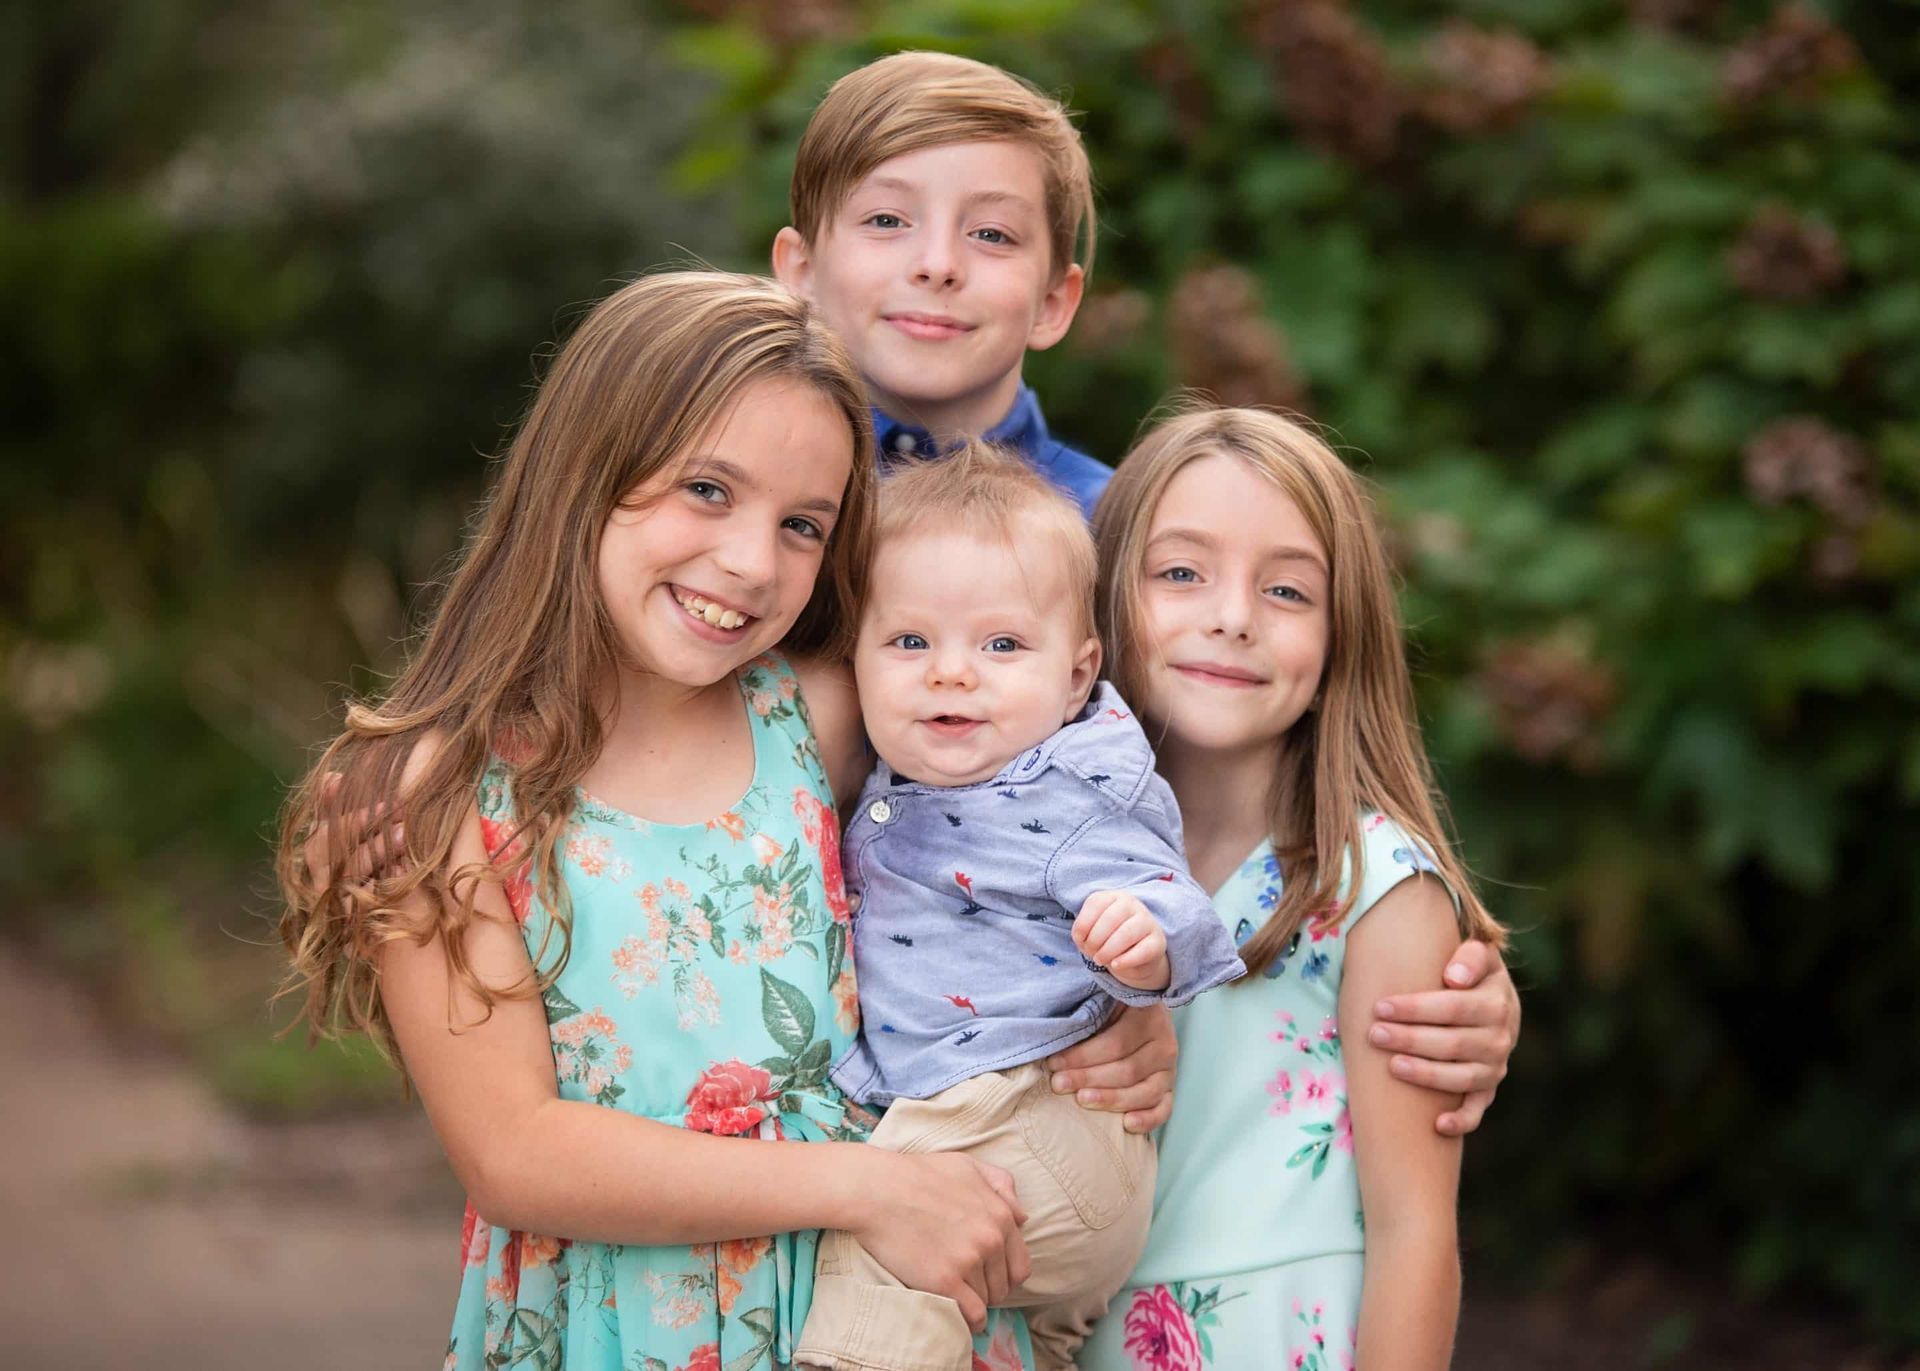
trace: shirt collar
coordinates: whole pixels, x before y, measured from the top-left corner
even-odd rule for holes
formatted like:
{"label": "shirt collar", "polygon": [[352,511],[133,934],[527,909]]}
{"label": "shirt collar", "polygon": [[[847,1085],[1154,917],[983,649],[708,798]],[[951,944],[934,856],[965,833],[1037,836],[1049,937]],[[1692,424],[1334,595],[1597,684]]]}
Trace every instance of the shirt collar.
{"label": "shirt collar", "polygon": [[[1031,387],[1021,384],[1007,416],[981,436],[985,441],[1018,451],[1030,457],[1038,456],[1048,439],[1048,431],[1035,394]],[[935,456],[940,454],[926,429],[904,423],[876,407],[872,411],[876,440],[883,459],[905,456]]]}

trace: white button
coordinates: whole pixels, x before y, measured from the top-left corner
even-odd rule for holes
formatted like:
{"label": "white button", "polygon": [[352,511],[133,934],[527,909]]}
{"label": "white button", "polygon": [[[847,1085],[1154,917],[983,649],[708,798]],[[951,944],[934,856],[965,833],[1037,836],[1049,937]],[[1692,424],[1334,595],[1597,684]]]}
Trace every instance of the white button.
{"label": "white button", "polygon": [[876,800],[869,807],[867,813],[870,820],[877,824],[884,824],[889,821],[892,815],[891,807],[886,800]]}
{"label": "white button", "polygon": [[848,895],[848,907],[851,912],[857,912],[860,908],[864,899],[860,893],[855,892]]}
{"label": "white button", "polygon": [[891,443],[896,452],[903,455],[913,453],[917,447],[916,441],[911,433],[904,431],[897,432]]}

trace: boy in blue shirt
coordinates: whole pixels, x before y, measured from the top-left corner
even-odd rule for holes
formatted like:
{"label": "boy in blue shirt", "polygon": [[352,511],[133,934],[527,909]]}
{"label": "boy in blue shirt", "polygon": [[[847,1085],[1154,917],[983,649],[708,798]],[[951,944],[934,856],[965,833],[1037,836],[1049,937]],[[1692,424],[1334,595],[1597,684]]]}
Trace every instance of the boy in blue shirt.
{"label": "boy in blue shirt", "polygon": [[943,454],[965,438],[978,437],[1013,450],[1091,515],[1111,469],[1052,437],[1034,393],[1020,378],[1026,352],[1051,347],[1066,334],[1081,300],[1096,233],[1090,169],[1079,135],[1061,104],[997,67],[947,54],[909,51],[873,62],[836,82],[810,120],[797,154],[790,192],[791,225],[779,231],[771,253],[777,277],[817,306],[848,347],[869,388],[882,460]]}

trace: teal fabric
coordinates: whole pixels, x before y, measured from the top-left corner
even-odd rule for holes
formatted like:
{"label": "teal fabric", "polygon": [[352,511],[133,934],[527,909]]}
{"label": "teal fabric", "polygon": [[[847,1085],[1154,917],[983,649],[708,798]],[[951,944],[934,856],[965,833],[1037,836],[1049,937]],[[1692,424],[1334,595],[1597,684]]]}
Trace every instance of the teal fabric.
{"label": "teal fabric", "polygon": [[[560,1095],[699,1131],[760,1139],[864,1140],[872,1118],[848,1107],[825,1073],[853,1040],[858,1020],[835,819],[826,779],[793,671],[770,656],[741,669],[737,680],[754,735],[755,774],[739,802],[705,823],[663,824],[640,819],[583,795],[564,842],[564,877],[572,907],[572,951],[545,1002]],[[811,1299],[817,1232],[691,1246],[655,1247],[576,1242],[487,1226],[468,1208],[462,1245],[464,1272],[445,1366],[463,1371],[512,1366],[610,1371],[748,1371],[787,1365]],[[489,848],[497,852],[512,842],[511,767],[497,760],[483,777],[477,801]],[[560,947],[549,911],[517,881],[507,891],[537,965],[556,965]],[[1007,1316],[978,1345],[991,1364],[1015,1369],[1029,1363],[1024,1324]]]}
{"label": "teal fabric", "polygon": [[[1146,1252],[1080,1356],[1081,1371],[1196,1371],[1200,1368],[1288,1367],[1306,1371],[1350,1371],[1359,1311],[1364,1238],[1337,1017],[1347,933],[1392,887],[1432,865],[1425,852],[1382,815],[1364,816],[1362,877],[1354,907],[1340,926],[1304,930],[1275,964],[1174,1013],[1181,1046],[1173,1116],[1161,1135],[1154,1216]],[[1245,942],[1279,902],[1284,880],[1270,842],[1263,842],[1215,893],[1215,910],[1239,944]]]}

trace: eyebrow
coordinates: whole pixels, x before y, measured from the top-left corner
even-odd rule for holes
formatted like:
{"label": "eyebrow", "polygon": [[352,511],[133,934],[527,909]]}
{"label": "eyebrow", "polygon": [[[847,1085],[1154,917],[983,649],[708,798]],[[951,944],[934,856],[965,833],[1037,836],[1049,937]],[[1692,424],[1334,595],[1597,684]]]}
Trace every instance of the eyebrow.
{"label": "eyebrow", "polygon": [[[1012,191],[1002,190],[981,190],[967,196],[964,202],[967,206],[1007,204],[1030,211],[1035,209],[1033,202],[1024,196]],[[872,178],[863,185],[863,190],[889,190],[912,194],[921,193],[926,187],[898,177],[887,176]]]}
{"label": "eyebrow", "polygon": [[[756,484],[755,478],[742,466],[724,457],[709,454],[695,459],[689,464],[688,475],[711,473],[744,485]],[[823,513],[834,518],[839,515],[841,507],[838,501],[826,498],[818,498],[801,502],[796,508]]]}
{"label": "eyebrow", "polygon": [[[1183,527],[1173,527],[1161,531],[1149,540],[1148,547],[1152,548],[1167,542],[1186,542],[1205,549],[1217,548],[1218,541],[1213,535],[1203,530]],[[1324,561],[1320,555],[1310,549],[1282,545],[1267,550],[1265,556],[1271,559],[1308,562],[1325,573],[1326,569]]]}

